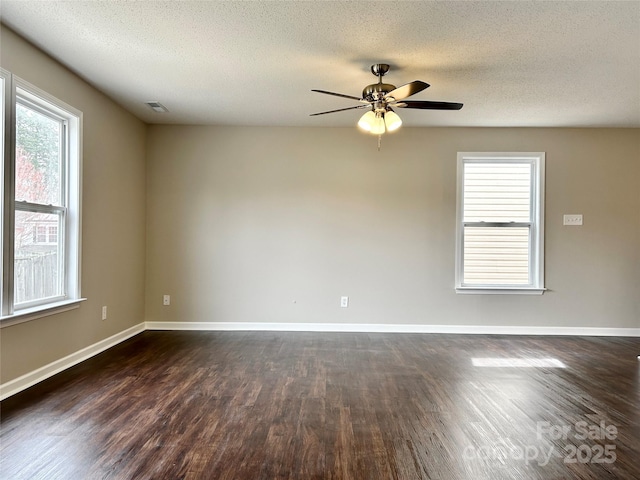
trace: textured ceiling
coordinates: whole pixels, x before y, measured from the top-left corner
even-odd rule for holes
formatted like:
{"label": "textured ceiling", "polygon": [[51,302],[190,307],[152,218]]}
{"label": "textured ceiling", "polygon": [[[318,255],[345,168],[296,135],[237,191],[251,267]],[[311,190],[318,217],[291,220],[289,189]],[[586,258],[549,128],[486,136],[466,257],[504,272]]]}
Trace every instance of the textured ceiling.
{"label": "textured ceiling", "polygon": [[[462,111],[398,110],[407,126],[543,126],[640,127],[640,1],[565,2],[493,1],[463,2],[351,2],[127,1],[59,1],[1,0],[1,21],[61,62],[148,123],[309,126],[353,126],[362,112],[358,110],[314,117],[308,114],[355,105],[349,100],[310,92],[314,88],[360,96],[363,87],[376,80],[368,71],[372,63],[389,63],[393,68],[384,80],[397,86],[418,79],[432,85],[411,99],[464,102]],[[159,115],[142,103],[146,101],[161,101],[171,112]]]}

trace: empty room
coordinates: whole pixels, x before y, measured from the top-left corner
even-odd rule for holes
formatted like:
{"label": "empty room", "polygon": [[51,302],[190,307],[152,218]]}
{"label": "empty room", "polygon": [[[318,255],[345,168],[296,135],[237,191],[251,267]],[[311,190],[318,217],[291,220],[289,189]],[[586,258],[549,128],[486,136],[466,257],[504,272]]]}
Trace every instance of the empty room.
{"label": "empty room", "polygon": [[0,7],[0,114],[2,129],[0,379],[0,478],[9,480],[186,479],[466,480],[639,479],[640,455],[640,1],[308,1],[2,0]]}

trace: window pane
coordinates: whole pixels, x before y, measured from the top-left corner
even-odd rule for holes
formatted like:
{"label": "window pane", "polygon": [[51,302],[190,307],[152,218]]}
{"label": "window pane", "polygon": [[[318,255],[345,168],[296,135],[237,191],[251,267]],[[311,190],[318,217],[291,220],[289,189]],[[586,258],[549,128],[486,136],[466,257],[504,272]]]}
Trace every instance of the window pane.
{"label": "window pane", "polygon": [[46,226],[37,225],[35,229],[36,233],[36,238],[35,242],[38,243],[46,243]]}
{"label": "window pane", "polygon": [[466,163],[464,167],[464,222],[530,222],[531,182],[531,165],[526,163]]}
{"label": "window pane", "polygon": [[16,182],[15,197],[17,201],[23,201],[48,205],[61,205],[61,163],[62,153],[61,148],[62,122],[21,104],[16,104]]}
{"label": "window pane", "polygon": [[58,226],[56,225],[52,225],[54,226],[49,226],[48,232],[49,232],[48,242],[51,243],[57,243],[58,241]]}
{"label": "window pane", "polygon": [[464,227],[464,283],[471,285],[521,285],[529,283],[529,248],[530,236],[528,227]]}
{"label": "window pane", "polygon": [[14,300],[16,304],[38,300],[61,295],[62,275],[60,267],[61,253],[56,236],[46,235],[50,228],[54,227],[58,231],[61,218],[59,214],[25,212],[16,210],[15,229]]}

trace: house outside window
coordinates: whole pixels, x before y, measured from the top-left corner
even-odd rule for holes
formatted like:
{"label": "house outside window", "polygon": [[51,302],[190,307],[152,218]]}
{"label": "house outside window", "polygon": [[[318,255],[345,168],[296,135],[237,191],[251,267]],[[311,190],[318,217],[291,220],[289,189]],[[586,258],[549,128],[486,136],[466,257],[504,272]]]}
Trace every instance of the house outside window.
{"label": "house outside window", "polygon": [[544,153],[480,153],[460,152],[458,157],[456,268],[456,292],[461,293],[520,293],[541,294],[544,290]]}
{"label": "house outside window", "polygon": [[42,245],[46,244],[51,245],[56,245],[58,236],[57,237],[58,225],[44,225],[39,223],[35,224],[29,225],[29,229],[33,232],[33,245]]}

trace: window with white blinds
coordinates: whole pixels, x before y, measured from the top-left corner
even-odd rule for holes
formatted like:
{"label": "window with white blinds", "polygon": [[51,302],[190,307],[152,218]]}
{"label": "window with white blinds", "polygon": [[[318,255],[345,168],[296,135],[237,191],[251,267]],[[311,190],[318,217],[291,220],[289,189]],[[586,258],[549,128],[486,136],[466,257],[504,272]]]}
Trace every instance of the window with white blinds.
{"label": "window with white blinds", "polygon": [[456,288],[461,293],[489,293],[512,292],[541,293],[543,289],[543,203],[544,153],[458,153],[458,223]]}

